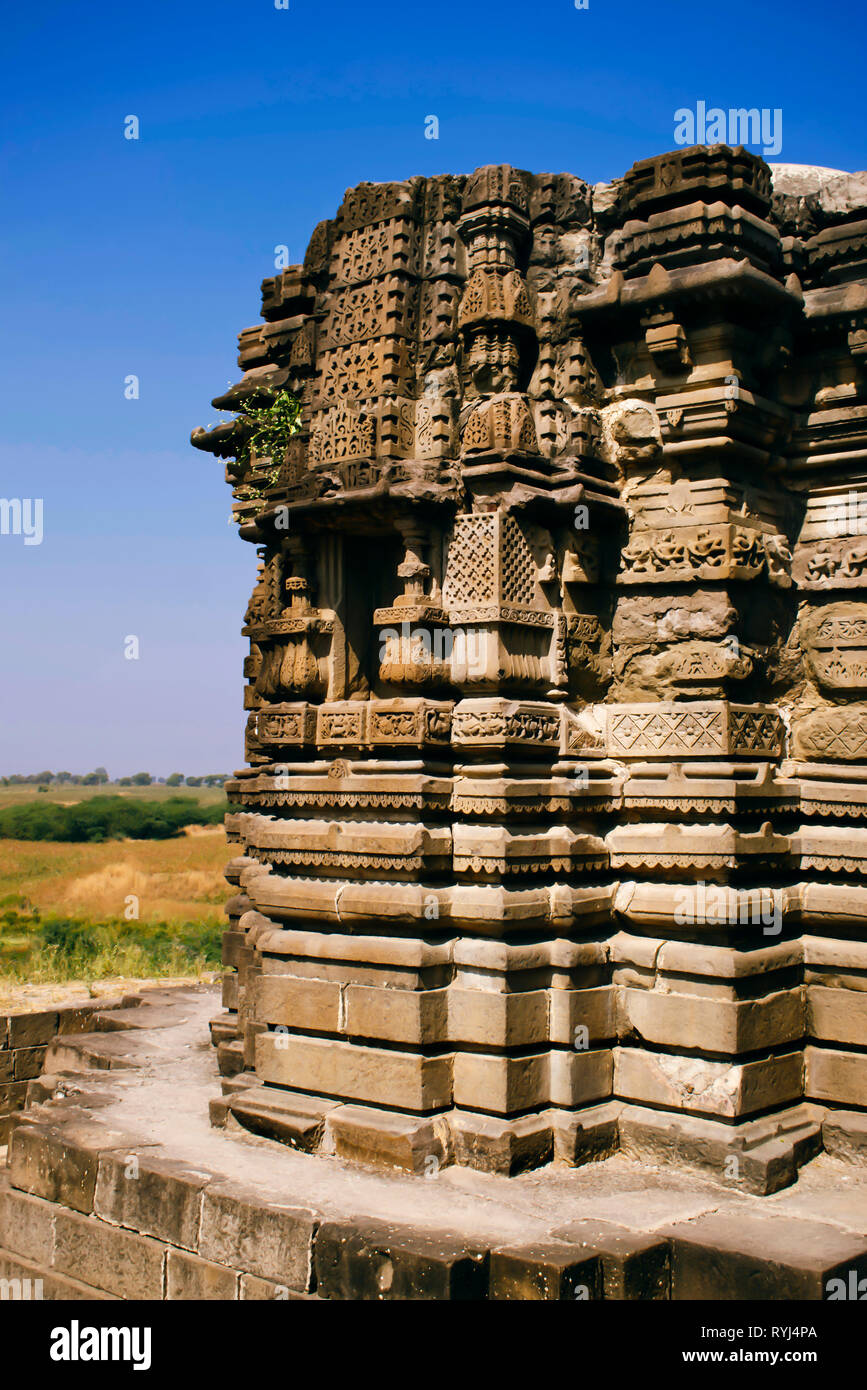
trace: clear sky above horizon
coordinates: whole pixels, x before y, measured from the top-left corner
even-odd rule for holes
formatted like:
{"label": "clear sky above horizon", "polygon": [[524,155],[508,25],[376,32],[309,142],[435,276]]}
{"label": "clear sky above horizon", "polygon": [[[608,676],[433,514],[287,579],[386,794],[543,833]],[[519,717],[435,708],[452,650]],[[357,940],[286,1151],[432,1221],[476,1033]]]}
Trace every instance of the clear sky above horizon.
{"label": "clear sky above horizon", "polygon": [[[44,3],[7,9],[0,57],[2,385],[0,498],[43,498],[43,543],[0,534],[3,720],[0,729],[0,774],[50,769],[203,773],[230,770],[242,763],[242,622],[256,557],[228,523],[230,497],[220,464],[188,446],[189,430],[216,417],[209,400],[237,377],[236,334],[258,317],[260,280],[274,271],[274,247],[284,243],[299,261],[316,221],[335,214],[345,188],[356,183],[469,170],[488,162],[507,162],[536,171],[569,170],[594,183],[622,174],[634,161],[673,147],[674,112],[697,104],[782,110],[782,161],[856,170],[867,166],[864,83],[867,12],[858,0],[765,5],[736,0],[716,6],[593,0],[581,11],[570,0],[350,4],[295,0],[279,11],[272,0],[147,0],[137,5]],[[141,121],[138,141],[123,138],[128,115]],[[125,399],[125,378],[139,377],[140,399]],[[139,638],[139,660],[124,659],[125,638]],[[425,139],[425,117],[439,119],[439,140]]]}

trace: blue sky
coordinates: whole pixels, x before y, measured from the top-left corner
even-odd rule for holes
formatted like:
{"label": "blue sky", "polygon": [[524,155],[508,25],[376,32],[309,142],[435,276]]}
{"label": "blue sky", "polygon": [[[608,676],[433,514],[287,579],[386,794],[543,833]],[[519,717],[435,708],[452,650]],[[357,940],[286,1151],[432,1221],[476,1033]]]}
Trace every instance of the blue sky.
{"label": "blue sky", "polygon": [[[784,160],[861,170],[867,163],[863,94],[866,11],[861,2],[693,5],[594,0],[582,11],[570,0],[347,4],[297,0],[278,11],[271,0],[163,0],[78,6],[47,1],[7,9],[0,60],[0,303],[3,307],[0,497],[44,498],[44,542],[26,547],[21,536],[0,536],[3,719],[0,723],[0,773],[107,766],[113,776],[144,768],[157,775],[228,770],[242,762],[241,624],[256,557],[227,524],[229,496],[220,465],[188,446],[190,428],[216,418],[209,399],[237,377],[235,334],[257,318],[260,280],[273,272],[274,246],[285,243],[298,261],[316,221],[335,212],[348,185],[508,162],[536,171],[569,170],[593,182],[619,175],[636,160],[673,147],[674,112],[704,99],[709,105],[781,108]],[[124,639],[134,633],[141,643],[138,662],[124,659]],[[140,118],[140,140],[124,140],[124,118]],[[439,140],[424,139],[425,116],[439,117]],[[140,399],[125,400],[124,379],[139,376]]]}

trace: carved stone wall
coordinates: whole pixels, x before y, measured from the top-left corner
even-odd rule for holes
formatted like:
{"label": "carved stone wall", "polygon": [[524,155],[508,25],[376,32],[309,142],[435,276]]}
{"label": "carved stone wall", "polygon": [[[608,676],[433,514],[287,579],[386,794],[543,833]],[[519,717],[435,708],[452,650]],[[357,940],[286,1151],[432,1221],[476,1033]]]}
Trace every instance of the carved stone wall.
{"label": "carved stone wall", "polygon": [[645,159],[610,186],[494,165],[472,173],[349,189],[335,219],[316,227],[304,263],[263,282],[262,323],[240,334],[241,381],[214,404],[230,410],[288,388],[302,403],[302,429],[276,458],[245,450],[244,419],[193,434],[193,443],[226,459],[242,536],[258,547],[261,568],[245,619],[249,766],[229,784],[234,861],[224,1016],[213,1024],[232,1113],[240,1123],[300,1146],[418,1171],[449,1162],[512,1171],[556,1158],[575,1163],[620,1146],[721,1169],[734,1153],[741,1179],[760,1192],[782,1185],[819,1146],[828,1115],[862,1141],[867,1125],[867,470],[867,179],[853,174],[796,194],[751,153],[717,145]]}

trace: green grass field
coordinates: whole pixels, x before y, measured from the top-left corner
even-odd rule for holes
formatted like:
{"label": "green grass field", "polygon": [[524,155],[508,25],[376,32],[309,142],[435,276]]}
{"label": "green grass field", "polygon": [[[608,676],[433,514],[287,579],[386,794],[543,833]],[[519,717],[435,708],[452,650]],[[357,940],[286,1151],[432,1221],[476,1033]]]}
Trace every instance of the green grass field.
{"label": "green grass field", "polygon": [[[219,967],[220,935],[226,921],[222,906],[231,893],[222,873],[231,854],[222,826],[190,826],[182,834],[159,840],[114,839],[98,843],[37,841],[0,838],[0,985],[195,975]],[[71,804],[99,795],[117,795],[155,802],[187,795],[192,805],[214,805],[225,799],[223,788],[115,787],[56,787],[43,794],[30,785],[0,789],[0,809],[39,800]]]}

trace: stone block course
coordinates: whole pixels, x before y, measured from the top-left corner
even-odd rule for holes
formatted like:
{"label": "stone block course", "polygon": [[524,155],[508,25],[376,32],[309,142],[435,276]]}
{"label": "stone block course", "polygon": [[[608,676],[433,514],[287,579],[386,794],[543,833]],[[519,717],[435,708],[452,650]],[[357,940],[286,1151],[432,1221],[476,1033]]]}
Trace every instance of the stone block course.
{"label": "stone block course", "polygon": [[28,1123],[19,1125],[13,1133],[9,1157],[10,1179],[14,1187],[83,1213],[92,1212],[101,1149],[132,1149],[132,1140],[125,1144],[123,1134],[91,1127],[70,1125],[61,1129]]}
{"label": "stone block course", "polygon": [[397,1232],[368,1223],[354,1222],[345,1224],[324,1222],[317,1232],[315,1248],[316,1289],[322,1298],[364,1300],[421,1300],[438,1299],[477,1300],[486,1297],[488,1275],[487,1252],[470,1250],[456,1238],[407,1231]]}
{"label": "stone block course", "polygon": [[139,1233],[117,1228],[95,1218],[70,1211],[58,1210],[55,1219],[55,1243],[53,1267],[59,1273],[81,1279],[86,1284],[125,1299],[163,1299],[167,1246]]}
{"label": "stone block course", "polygon": [[335,1107],[327,1116],[328,1131],[336,1153],[339,1157],[427,1176],[448,1161],[450,1134],[448,1126],[438,1119],[378,1111],[369,1107],[344,1105]]}
{"label": "stone block course", "polygon": [[43,1069],[46,1051],[46,1046],[38,1046],[19,1049],[12,1054],[14,1058],[15,1080],[22,1081],[38,1078]]}
{"label": "stone block course", "polygon": [[825,1150],[835,1157],[861,1165],[867,1158],[867,1115],[862,1112],[834,1110],[826,1113],[822,1126],[822,1139]]}
{"label": "stone block course", "polygon": [[867,1037],[867,992],[855,989],[842,989],[811,985],[807,991],[807,1030],[811,1038],[823,1043],[864,1045],[864,1041]]}
{"label": "stone block course", "polygon": [[0,1248],[26,1258],[43,1267],[49,1267],[53,1262],[55,1239],[55,1221],[56,1211],[54,1205],[39,1198],[29,1196],[12,1188],[4,1174],[0,1184]]}
{"label": "stone block course", "polygon": [[187,1250],[195,1250],[198,1246],[203,1190],[213,1179],[213,1174],[194,1170],[172,1161],[134,1152],[127,1154],[114,1151],[100,1154],[93,1204],[93,1213],[105,1221],[130,1228]]}
{"label": "stone block course", "polygon": [[599,1257],[566,1244],[553,1243],[545,1245],[507,1247],[491,1252],[489,1293],[490,1299],[499,1301],[580,1300],[599,1299],[602,1295],[602,1274]]}
{"label": "stone block course", "polygon": [[36,1012],[13,1015],[8,1019],[9,1047],[14,1051],[48,1044],[57,1033],[59,1028],[59,1015],[55,1012]]}
{"label": "stone block course", "polygon": [[796,1052],[738,1063],[727,1063],[667,1053],[652,1053],[634,1048],[619,1047],[615,1051],[615,1094],[638,1103],[724,1118],[747,1117],[766,1109],[799,1100],[803,1092],[804,1054]]}
{"label": "stone block course", "polygon": [[352,1075],[345,1087],[345,1099],[375,1104],[385,1103],[402,1110],[424,1113],[442,1108],[450,1102],[452,1093],[452,1058],[450,1054],[437,1057],[358,1045],[348,1042],[300,1036],[263,1033],[258,1036],[256,1044],[256,1071],[263,1080],[319,1095],[334,1096],[342,1088],[337,1079],[345,1056],[352,1059]]}
{"label": "stone block course", "polygon": [[321,980],[309,980],[287,976],[263,975],[256,978],[250,987],[250,1008],[257,1020],[272,1027],[281,1025],[304,1031],[309,1029],[326,1033],[340,1032],[340,984]]}
{"label": "stone block course", "polygon": [[806,1083],[809,1099],[820,1101],[834,1101],[846,1107],[867,1108],[867,1053],[856,1053],[811,1046],[805,1049]]}
{"label": "stone block course", "polygon": [[171,1300],[233,1300],[238,1298],[240,1277],[238,1273],[221,1265],[210,1262],[179,1250],[169,1249],[167,1253],[166,1270],[166,1299]]}
{"label": "stone block course", "polygon": [[609,1300],[625,1300],[664,1301],[670,1297],[670,1247],[666,1238],[650,1233],[636,1233],[603,1221],[583,1221],[565,1226],[553,1232],[554,1236],[570,1247],[594,1252],[599,1259],[602,1276],[602,1297]]}
{"label": "stone block course", "polygon": [[745,1212],[735,1222],[730,1215],[712,1214],[674,1226],[662,1233],[671,1240],[672,1299],[822,1300],[828,1297],[828,1281],[839,1278],[847,1280],[851,1270],[861,1280],[867,1270],[867,1238],[857,1238],[829,1225],[804,1222],[795,1229],[790,1221],[779,1217],[749,1216]]}
{"label": "stone block course", "polygon": [[623,989],[618,992],[623,1032],[633,1031],[645,1043],[685,1049],[700,1049],[707,1053],[732,1057],[800,1041],[805,1032],[804,1001],[800,990],[783,991],[767,995],[762,999],[736,1002],[683,993],[664,993],[639,989]]}
{"label": "stone block course", "polygon": [[22,1296],[26,1299],[41,1297],[47,1301],[119,1301],[118,1296],[88,1285],[74,1278],[58,1274],[40,1265],[0,1249],[0,1279],[17,1280],[23,1285]]}
{"label": "stone block course", "polygon": [[44,1069],[47,1049],[56,1038],[84,1032],[93,1027],[96,1018],[110,1019],[114,1010],[120,1010],[125,1002],[137,1001],[139,996],[130,996],[128,1000],[110,998],[88,1005],[67,1006],[54,1011],[33,1011],[0,1016],[0,1142],[6,1142],[14,1126],[11,1122],[4,1123],[4,1118],[23,1109],[27,1091],[26,1081],[38,1078]]}
{"label": "stone block course", "polygon": [[260,1194],[233,1183],[212,1183],[203,1194],[199,1255],[218,1264],[231,1264],[245,1271],[301,1291],[309,1291],[312,1271],[312,1244],[318,1221],[313,1211],[267,1202]]}

